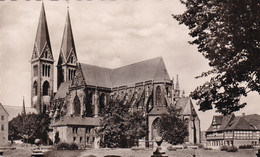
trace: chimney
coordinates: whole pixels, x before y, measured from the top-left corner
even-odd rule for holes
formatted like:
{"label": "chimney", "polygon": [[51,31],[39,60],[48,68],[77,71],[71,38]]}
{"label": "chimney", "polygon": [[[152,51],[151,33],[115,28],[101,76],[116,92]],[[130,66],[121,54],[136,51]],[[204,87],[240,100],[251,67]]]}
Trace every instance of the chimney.
{"label": "chimney", "polygon": [[245,113],[242,113],[242,117],[246,116],[245,115]]}

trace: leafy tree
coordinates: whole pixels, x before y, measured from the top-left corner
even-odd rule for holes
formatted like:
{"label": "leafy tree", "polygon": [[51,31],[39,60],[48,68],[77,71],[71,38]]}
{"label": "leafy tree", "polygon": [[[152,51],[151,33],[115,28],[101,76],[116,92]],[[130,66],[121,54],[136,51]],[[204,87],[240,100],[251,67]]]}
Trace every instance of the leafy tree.
{"label": "leafy tree", "polygon": [[36,114],[32,113],[32,114],[23,115],[19,115],[11,120],[9,123],[9,136],[10,140],[12,137],[14,140],[21,139],[26,139],[31,143],[33,143],[35,139],[41,139],[46,142],[48,137],[47,133],[50,122],[48,115],[44,114]]}
{"label": "leafy tree", "polygon": [[175,145],[184,143],[184,139],[189,135],[187,126],[185,122],[180,116],[180,109],[177,109],[173,107],[169,107],[168,109],[168,113],[167,114],[163,114],[160,119],[158,125],[158,132],[161,137],[169,143]]}
{"label": "leafy tree", "polygon": [[131,112],[130,108],[130,104],[126,103],[127,104],[123,104],[123,102],[119,102],[118,100],[115,101],[111,100],[104,110],[104,114],[103,118],[101,122],[101,127],[98,131],[98,134],[101,138],[101,146],[104,147],[108,147],[112,148],[121,147],[121,148],[130,147],[136,144],[137,139],[143,138],[145,136],[146,132],[145,117],[143,116],[141,111]]}
{"label": "leafy tree", "polygon": [[198,50],[205,58],[209,60],[209,64],[213,69],[203,73],[198,77],[206,77],[210,75],[211,77],[210,81],[205,83],[194,90],[191,94],[192,98],[199,100],[200,110],[204,111],[212,109],[213,103],[218,112],[225,114],[229,114],[232,112],[237,111],[244,107],[247,103],[241,103],[240,98],[253,91],[260,93],[260,55],[259,36],[260,10],[260,0],[180,0],[187,7],[184,13],[180,15],[172,15],[181,24],[187,25],[190,31],[189,35],[195,39],[189,43],[198,45]]}

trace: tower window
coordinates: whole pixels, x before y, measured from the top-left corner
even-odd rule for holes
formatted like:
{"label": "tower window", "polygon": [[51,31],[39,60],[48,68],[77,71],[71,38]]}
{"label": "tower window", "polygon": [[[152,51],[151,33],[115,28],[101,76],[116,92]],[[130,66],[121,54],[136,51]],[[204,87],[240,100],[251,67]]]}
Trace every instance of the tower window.
{"label": "tower window", "polygon": [[49,85],[48,81],[45,81],[43,85],[43,95],[48,95]]}
{"label": "tower window", "polygon": [[45,65],[43,63],[42,68],[42,74],[44,77],[45,71]]}
{"label": "tower window", "polygon": [[37,95],[37,82],[35,81],[33,85],[33,94],[34,96]]}
{"label": "tower window", "polygon": [[34,65],[33,68],[33,75],[35,78],[38,74],[38,65]]}
{"label": "tower window", "polygon": [[49,57],[48,56],[47,52],[45,52],[45,58]]}

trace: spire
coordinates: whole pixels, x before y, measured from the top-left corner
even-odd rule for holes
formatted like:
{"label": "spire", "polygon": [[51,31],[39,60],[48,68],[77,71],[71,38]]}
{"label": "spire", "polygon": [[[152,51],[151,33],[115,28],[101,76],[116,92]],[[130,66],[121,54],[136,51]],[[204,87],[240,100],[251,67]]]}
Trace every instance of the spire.
{"label": "spire", "polygon": [[23,96],[23,106],[22,110],[21,115],[26,115],[25,105],[24,98]]}
{"label": "spire", "polygon": [[179,82],[178,75],[177,73],[176,80],[176,90],[180,90],[179,87]]}
{"label": "spire", "polygon": [[41,54],[43,51],[45,47],[46,44],[48,46],[51,53],[52,53],[51,51],[51,47],[49,34],[48,29],[46,17],[44,5],[44,3],[42,3],[42,7],[41,9],[40,16],[38,24],[37,32],[36,34],[35,45],[37,48],[37,56],[41,56]]}
{"label": "spire", "polygon": [[67,14],[64,30],[62,42],[61,47],[61,52],[62,52],[65,59],[67,61],[72,50],[75,52],[76,52],[74,41],[72,30],[70,16],[69,12],[69,8],[67,6]]}

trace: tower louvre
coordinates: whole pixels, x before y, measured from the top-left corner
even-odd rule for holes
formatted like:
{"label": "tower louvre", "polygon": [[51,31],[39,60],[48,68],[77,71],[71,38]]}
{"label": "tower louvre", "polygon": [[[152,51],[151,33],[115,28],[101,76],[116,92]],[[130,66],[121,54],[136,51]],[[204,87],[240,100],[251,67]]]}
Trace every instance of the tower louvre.
{"label": "tower louvre", "polygon": [[38,26],[35,41],[31,61],[31,107],[37,108],[36,109],[38,113],[42,113],[45,109],[50,103],[50,101],[53,96],[53,83],[54,85],[53,72],[54,62],[51,45],[48,29],[45,11],[44,5],[42,2],[42,4]]}

